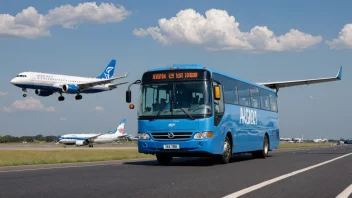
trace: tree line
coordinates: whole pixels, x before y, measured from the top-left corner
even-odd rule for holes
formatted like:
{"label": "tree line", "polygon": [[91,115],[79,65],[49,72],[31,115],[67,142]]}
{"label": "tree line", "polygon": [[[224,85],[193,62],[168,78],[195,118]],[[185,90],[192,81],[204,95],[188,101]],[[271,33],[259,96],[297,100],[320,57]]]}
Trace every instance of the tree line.
{"label": "tree line", "polygon": [[34,142],[52,142],[56,141],[59,136],[44,136],[40,134],[39,135],[33,136],[24,136],[18,137],[9,135],[1,136],[0,137],[0,143],[16,143],[29,142],[27,143]]}

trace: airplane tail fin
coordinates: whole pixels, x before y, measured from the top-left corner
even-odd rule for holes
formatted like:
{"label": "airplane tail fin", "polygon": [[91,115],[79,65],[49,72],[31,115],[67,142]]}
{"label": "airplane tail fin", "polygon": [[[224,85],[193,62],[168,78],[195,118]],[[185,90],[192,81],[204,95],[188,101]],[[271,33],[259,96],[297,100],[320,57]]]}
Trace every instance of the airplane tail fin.
{"label": "airplane tail fin", "polygon": [[107,65],[105,69],[100,76],[99,76],[96,78],[103,79],[108,79],[112,77],[113,77],[116,63],[116,60],[112,59],[108,65]]}
{"label": "airplane tail fin", "polygon": [[115,134],[121,134],[119,135],[124,134],[124,128],[126,121],[126,119],[123,119],[120,123],[118,127],[116,129]]}

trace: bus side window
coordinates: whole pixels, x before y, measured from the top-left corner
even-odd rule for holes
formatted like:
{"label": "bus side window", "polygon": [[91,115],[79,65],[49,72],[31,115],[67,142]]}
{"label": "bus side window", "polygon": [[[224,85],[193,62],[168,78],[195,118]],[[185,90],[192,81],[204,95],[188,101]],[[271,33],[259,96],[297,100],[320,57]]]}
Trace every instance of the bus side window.
{"label": "bus side window", "polygon": [[261,108],[260,100],[259,95],[259,88],[255,86],[250,85],[252,86],[250,86],[250,91],[251,103],[252,107],[257,108]]}
{"label": "bus side window", "polygon": [[249,84],[248,84],[240,81],[236,81],[238,82],[237,86],[238,85],[239,104],[245,106],[251,106],[250,96],[249,89]]}
{"label": "bus side window", "polygon": [[265,90],[261,88],[260,87],[260,91],[261,105],[262,109],[268,110],[272,110],[271,109],[269,101],[269,91]]}
{"label": "bus side window", "polygon": [[224,99],[225,103],[234,104],[238,104],[238,102],[237,87],[236,80],[231,79],[224,77],[222,82],[224,87]]}
{"label": "bus side window", "polygon": [[277,110],[277,99],[274,93],[270,93],[269,95],[271,107],[271,111],[277,112],[278,108]]}
{"label": "bus side window", "polygon": [[213,82],[213,86],[219,85],[218,86],[220,87],[220,91],[221,95],[220,100],[215,100],[214,98],[214,125],[217,126],[220,122],[224,113],[224,98],[223,89],[222,85],[216,82]]}

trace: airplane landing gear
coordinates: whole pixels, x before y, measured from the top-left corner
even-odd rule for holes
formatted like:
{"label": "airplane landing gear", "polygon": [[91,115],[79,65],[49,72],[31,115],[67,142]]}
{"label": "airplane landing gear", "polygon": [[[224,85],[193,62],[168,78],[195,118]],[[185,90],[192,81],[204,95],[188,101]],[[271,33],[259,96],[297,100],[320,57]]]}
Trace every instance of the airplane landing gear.
{"label": "airplane landing gear", "polygon": [[59,102],[60,101],[63,101],[65,98],[62,96],[58,97]]}
{"label": "airplane landing gear", "polygon": [[27,96],[26,92],[27,94],[27,89],[26,88],[22,88],[22,91],[26,93],[23,94],[23,97],[26,97]]}
{"label": "airplane landing gear", "polygon": [[82,99],[82,95],[78,95],[80,94],[76,95],[75,99],[77,100],[81,100]]}
{"label": "airplane landing gear", "polygon": [[60,93],[60,96],[58,98],[59,101],[63,101],[65,99],[62,95],[62,93]]}

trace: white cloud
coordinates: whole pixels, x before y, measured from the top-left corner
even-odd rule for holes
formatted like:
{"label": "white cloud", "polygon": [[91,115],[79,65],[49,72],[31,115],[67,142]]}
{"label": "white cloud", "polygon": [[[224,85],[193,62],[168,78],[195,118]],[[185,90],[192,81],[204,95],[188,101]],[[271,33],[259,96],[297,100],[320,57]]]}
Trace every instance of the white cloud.
{"label": "white cloud", "polygon": [[40,111],[55,112],[55,108],[52,106],[49,107],[45,107],[39,100],[35,99],[32,97],[30,97],[30,98],[22,100],[17,100],[14,102],[8,107],[4,107],[3,110],[3,111],[8,112],[13,112],[17,110],[28,111]]}
{"label": "white cloud", "polygon": [[140,37],[150,35],[153,39],[158,41],[163,44],[169,45],[177,43],[182,43],[198,45],[202,45],[211,50],[237,50],[261,52],[266,51],[300,51],[306,48],[308,48],[321,42],[323,37],[319,36],[315,36],[301,32],[295,29],[291,29],[288,33],[280,36],[276,36],[273,31],[269,30],[266,26],[256,26],[248,32],[241,32],[239,28],[239,23],[236,21],[234,16],[229,16],[225,10],[211,9],[205,12],[205,17],[191,8],[177,12],[176,16],[169,19],[163,18],[158,21],[159,26],[155,27],[150,27],[145,29],[141,28],[133,30],[133,34]]}
{"label": "white cloud", "polygon": [[98,106],[94,109],[97,111],[104,111],[104,108],[102,106]]}
{"label": "white cloud", "polygon": [[346,24],[343,28],[339,33],[338,38],[336,38],[330,41],[326,41],[327,44],[329,45],[330,49],[352,49],[352,24]]}
{"label": "white cloud", "polygon": [[0,96],[5,96],[9,94],[6,92],[0,92]]}
{"label": "white cloud", "polygon": [[15,16],[7,14],[0,14],[0,36],[9,37],[13,37],[36,38],[42,36],[49,36],[51,32],[47,29],[55,25],[60,25],[64,28],[73,28],[75,25],[83,23],[92,23],[99,24],[119,22],[123,20],[132,13],[121,6],[116,7],[114,4],[104,3],[97,5],[96,2],[87,2],[85,3],[81,3],[76,6],[73,6],[68,4],[49,10],[47,15],[39,14],[35,8],[31,6],[23,10]]}
{"label": "white cloud", "polygon": [[12,109],[8,107],[3,107],[3,111],[6,112],[12,112]]}

